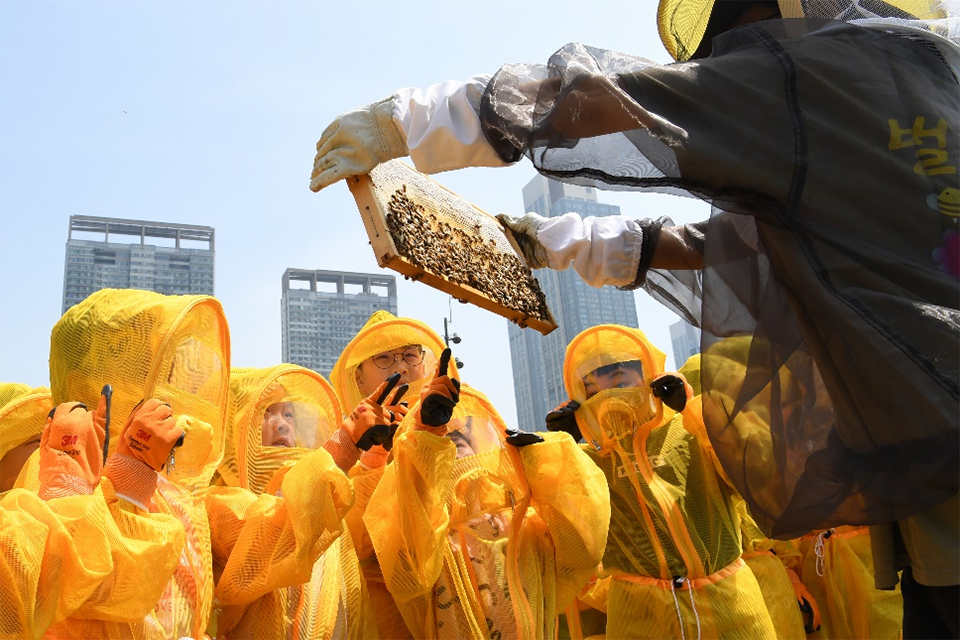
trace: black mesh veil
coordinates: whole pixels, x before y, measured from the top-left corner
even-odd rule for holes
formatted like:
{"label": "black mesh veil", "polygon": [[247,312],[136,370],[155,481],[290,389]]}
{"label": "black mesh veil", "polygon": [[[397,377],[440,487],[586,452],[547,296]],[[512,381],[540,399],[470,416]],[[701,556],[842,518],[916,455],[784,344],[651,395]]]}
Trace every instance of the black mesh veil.
{"label": "black mesh veil", "polygon": [[711,58],[668,66],[581,45],[566,45],[544,65],[507,65],[492,78],[480,108],[486,136],[506,162],[529,156],[540,173],[558,180],[606,188],[689,192],[712,202],[713,215],[690,232],[702,239],[703,272],[649,272],[646,289],[703,329],[702,370],[704,414],[711,440],[725,468],[767,533],[782,538],[838,524],[872,524],[902,518],[949,499],[958,492],[959,303],[958,256],[960,94],[955,76],[934,49],[897,35],[837,22],[797,19],[767,21],[732,30],[714,40]]}

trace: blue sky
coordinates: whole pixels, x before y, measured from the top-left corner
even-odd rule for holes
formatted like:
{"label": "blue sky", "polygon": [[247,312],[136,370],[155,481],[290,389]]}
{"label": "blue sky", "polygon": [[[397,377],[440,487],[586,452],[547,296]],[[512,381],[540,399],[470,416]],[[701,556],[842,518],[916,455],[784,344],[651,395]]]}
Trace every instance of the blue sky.
{"label": "blue sky", "polygon": [[[231,331],[233,366],[268,366],[281,362],[280,281],[286,267],[378,272],[352,197],[343,182],[316,194],[307,189],[316,140],[328,123],[341,113],[391,94],[396,89],[491,72],[507,62],[543,62],[562,45],[575,41],[669,62],[655,30],[656,0],[530,3],[374,2],[356,3],[200,0],[83,1],[2,0],[0,8],[0,381],[48,385],[49,333],[60,314],[65,246],[69,215],[109,216],[208,225],[216,228],[216,294],[224,306]],[[454,303],[451,329],[463,337],[456,354],[466,362],[463,379],[486,392],[510,423],[516,417],[505,320],[481,309]],[[522,213],[521,189],[535,174],[527,161],[506,169],[468,169],[436,175],[435,179],[491,213]],[[709,214],[704,203],[672,196],[606,192],[599,197],[633,217],[670,215],[678,222],[693,222]],[[399,314],[420,318],[442,333],[450,297],[400,278]],[[636,295],[641,329],[670,356],[668,325],[677,319],[641,292]]]}

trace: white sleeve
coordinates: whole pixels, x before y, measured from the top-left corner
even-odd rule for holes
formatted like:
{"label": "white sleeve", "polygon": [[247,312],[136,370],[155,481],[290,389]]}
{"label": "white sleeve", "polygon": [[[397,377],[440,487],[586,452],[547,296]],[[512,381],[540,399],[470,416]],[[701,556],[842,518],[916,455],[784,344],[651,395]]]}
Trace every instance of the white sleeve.
{"label": "white sleeve", "polygon": [[572,266],[587,284],[597,288],[606,285],[623,286],[632,284],[636,278],[640,260],[643,237],[642,229],[636,221],[623,216],[592,217],[582,218],[577,213],[568,213],[562,216],[546,220],[537,231],[537,239],[546,249],[551,269],[564,270]]}
{"label": "white sleeve", "polygon": [[393,119],[405,137],[410,156],[419,171],[430,174],[468,167],[503,167],[509,164],[502,161],[484,137],[478,114],[479,104],[491,76],[479,75],[465,82],[449,81],[434,85],[424,91],[414,88],[401,89],[394,94]]}

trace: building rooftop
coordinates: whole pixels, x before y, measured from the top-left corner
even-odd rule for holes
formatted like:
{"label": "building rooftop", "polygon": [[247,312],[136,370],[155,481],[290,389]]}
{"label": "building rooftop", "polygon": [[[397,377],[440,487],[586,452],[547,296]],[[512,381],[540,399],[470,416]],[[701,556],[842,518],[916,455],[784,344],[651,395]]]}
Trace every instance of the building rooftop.
{"label": "building rooftop", "polygon": [[206,226],[92,216],[70,215],[68,241],[73,239],[74,232],[98,233],[104,234],[103,242],[109,242],[109,235],[135,236],[140,238],[140,243],[144,244],[146,238],[155,238],[174,239],[178,249],[182,240],[208,243],[209,250],[214,250],[214,228]]}

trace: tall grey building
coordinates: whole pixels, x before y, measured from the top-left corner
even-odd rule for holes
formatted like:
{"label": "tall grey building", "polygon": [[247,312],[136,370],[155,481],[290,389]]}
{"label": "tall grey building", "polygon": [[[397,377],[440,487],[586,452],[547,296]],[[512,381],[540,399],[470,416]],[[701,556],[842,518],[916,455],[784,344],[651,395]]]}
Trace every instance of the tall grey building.
{"label": "tall grey building", "polygon": [[364,325],[372,313],[378,310],[385,310],[397,315],[397,295],[396,280],[394,276],[334,271],[291,269],[284,271],[282,282],[282,357],[284,362],[302,365],[328,377],[342,350]]}
{"label": "tall grey building", "polygon": [[700,352],[700,341],[701,331],[683,320],[681,320],[669,326],[672,349],[674,358],[675,368],[680,369],[689,357]]}
{"label": "tall grey building", "polygon": [[205,226],[75,215],[70,217],[65,263],[63,293],[63,312],[96,291],[106,288],[125,288],[146,290],[167,294],[214,294],[214,228]]}
{"label": "tall grey building", "polygon": [[[522,329],[511,322],[508,327],[519,428],[529,431],[544,430],[544,416],[567,398],[563,382],[563,366],[566,347],[575,336],[588,327],[609,323],[639,327],[633,291],[621,291],[613,287],[595,288],[587,285],[572,268],[561,272],[543,268],[535,273],[559,327],[545,337],[533,329]],[[572,212],[585,216],[605,216],[620,214],[620,207],[597,202],[597,189],[564,184],[538,175],[523,188],[524,209],[550,218]]]}

